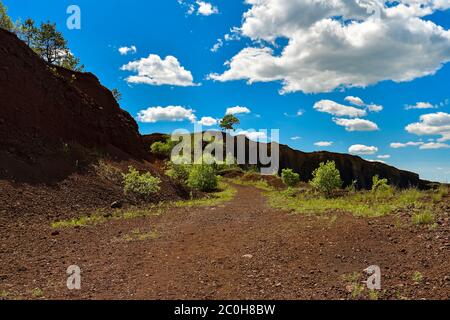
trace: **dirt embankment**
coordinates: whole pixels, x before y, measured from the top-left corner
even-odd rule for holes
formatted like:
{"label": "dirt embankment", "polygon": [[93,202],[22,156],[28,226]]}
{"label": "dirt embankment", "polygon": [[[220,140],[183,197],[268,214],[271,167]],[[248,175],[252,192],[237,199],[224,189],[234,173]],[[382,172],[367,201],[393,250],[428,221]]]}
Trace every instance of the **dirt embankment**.
{"label": "dirt embankment", "polygon": [[48,65],[14,34],[0,28],[0,216],[58,215],[109,204],[123,197],[122,186],[103,179],[95,170],[95,166],[100,159],[106,159],[112,166],[116,166],[125,172],[129,165],[150,172],[161,179],[161,192],[155,195],[154,200],[176,199],[183,196],[185,192],[171,182],[164,174],[160,167],[155,166],[139,132],[137,123],[126,111],[122,110],[109,90],[100,84],[99,80],[91,73],[80,73]]}
{"label": "dirt embankment", "polygon": [[107,154],[122,159],[143,159],[147,157],[136,122],[128,113],[120,108],[110,91],[101,85],[99,81],[93,74],[73,72],[62,68],[50,67],[13,34],[0,29],[0,105],[0,177],[28,181],[41,181],[53,178],[62,179],[82,165],[84,160],[93,154]]}

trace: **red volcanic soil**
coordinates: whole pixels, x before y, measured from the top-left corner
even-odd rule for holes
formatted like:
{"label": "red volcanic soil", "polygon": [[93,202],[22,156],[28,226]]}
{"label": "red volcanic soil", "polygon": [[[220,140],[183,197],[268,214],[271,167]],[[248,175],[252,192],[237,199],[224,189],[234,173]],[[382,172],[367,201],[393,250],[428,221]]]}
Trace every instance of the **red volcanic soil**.
{"label": "red volcanic soil", "polygon": [[[55,230],[49,227],[56,217],[53,210],[44,211],[41,216],[26,217],[20,216],[15,219],[0,219],[3,230],[0,235],[0,289],[8,299],[20,298],[25,299],[369,299],[367,287],[361,294],[353,295],[353,286],[366,279],[363,270],[372,265],[378,265],[381,269],[382,290],[378,292],[378,299],[450,299],[450,248],[448,215],[439,219],[435,229],[411,226],[409,212],[402,212],[392,216],[370,219],[333,212],[321,215],[299,215],[270,208],[260,190],[237,185],[237,194],[235,200],[219,206],[191,208],[169,208],[156,216],[123,220],[112,220],[92,227]],[[80,291],[69,291],[66,286],[66,268],[74,263],[82,269],[82,287]],[[143,234],[152,232],[154,236],[140,239],[133,237],[137,229]],[[412,277],[416,272],[420,272],[420,282]],[[362,278],[353,280],[353,273],[359,274]],[[40,295],[36,296],[34,288],[39,288]]]}

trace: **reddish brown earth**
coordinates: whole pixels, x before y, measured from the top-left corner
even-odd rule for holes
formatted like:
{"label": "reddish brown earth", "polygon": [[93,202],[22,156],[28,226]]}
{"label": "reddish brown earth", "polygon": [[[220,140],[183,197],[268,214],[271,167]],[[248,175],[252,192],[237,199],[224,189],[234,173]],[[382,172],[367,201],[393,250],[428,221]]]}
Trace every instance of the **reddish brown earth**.
{"label": "reddish brown earth", "polygon": [[137,124],[127,112],[121,109],[110,91],[101,85],[98,79],[91,73],[79,73],[48,65],[12,33],[0,28],[0,179],[10,179],[28,182],[48,182],[61,181],[70,174],[83,168],[100,154],[106,154],[118,159],[125,160],[130,159],[149,160],[149,153],[145,151],[143,140],[139,133]]}
{"label": "reddish brown earth", "polygon": [[[448,217],[440,221],[435,230],[411,226],[409,214],[374,219],[358,218],[340,213],[334,223],[330,216],[306,216],[270,209],[260,191],[252,187],[236,186],[238,192],[235,200],[221,206],[196,208],[172,208],[158,216],[125,220],[114,220],[92,227],[55,231],[50,228],[50,223],[59,217],[54,210],[44,210],[40,216],[20,214],[13,218],[0,214],[0,291],[9,298],[36,299],[351,299],[349,281],[343,278],[354,272],[360,273],[370,265],[380,265],[382,272],[382,286],[381,299],[450,299],[450,247]],[[82,290],[70,292],[66,287],[66,268],[74,263],[82,268]],[[114,241],[137,229],[157,232],[158,238],[139,241]],[[411,279],[414,271],[421,271],[424,280],[417,284]],[[31,294],[36,287],[42,290],[42,295]],[[368,297],[366,293],[357,298]],[[68,216],[65,212],[59,218]]]}

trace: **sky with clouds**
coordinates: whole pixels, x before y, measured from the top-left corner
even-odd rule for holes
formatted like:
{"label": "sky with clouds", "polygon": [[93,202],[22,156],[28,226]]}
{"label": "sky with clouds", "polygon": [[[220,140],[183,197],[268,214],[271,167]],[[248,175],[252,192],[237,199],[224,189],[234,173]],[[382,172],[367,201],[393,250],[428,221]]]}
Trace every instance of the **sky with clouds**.
{"label": "sky with clouds", "polygon": [[[192,129],[195,123],[214,129],[225,114],[234,114],[241,119],[241,129],[252,138],[258,139],[265,136],[251,131],[263,129],[280,129],[280,142],[303,151],[323,150],[356,154],[370,161],[379,161],[420,173],[423,178],[450,182],[450,0],[331,0],[167,0],[163,1],[121,0],[100,1],[78,0],[4,0],[13,19],[32,17],[36,21],[53,20],[69,41],[71,50],[80,58],[87,70],[97,75],[106,87],[119,89],[122,94],[121,106],[136,118],[142,133],[161,132],[169,133],[178,128]],[[66,8],[72,4],[80,5],[82,15],[82,30],[67,30],[66,25]]]}

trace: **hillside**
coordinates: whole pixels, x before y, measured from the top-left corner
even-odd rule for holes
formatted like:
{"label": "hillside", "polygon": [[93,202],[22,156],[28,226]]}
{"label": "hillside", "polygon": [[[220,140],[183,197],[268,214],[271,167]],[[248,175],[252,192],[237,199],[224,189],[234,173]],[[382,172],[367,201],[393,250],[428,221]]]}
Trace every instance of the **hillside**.
{"label": "hillside", "polygon": [[108,172],[99,172],[98,162],[104,163],[103,171],[120,169],[123,173],[131,165],[141,170],[150,172],[161,179],[161,192],[153,196],[152,201],[157,202],[167,199],[179,199],[186,195],[185,191],[166,177],[160,167],[153,164],[149,154],[145,149],[135,121],[126,111],[122,110],[109,90],[100,84],[99,80],[91,73],[79,73],[48,65],[14,34],[0,28],[0,188],[2,192],[0,196],[1,215],[53,215],[63,212],[67,214],[87,208],[109,205],[116,200],[124,200],[123,185],[104,179]]}
{"label": "hillside", "polygon": [[[372,162],[365,160],[358,156],[328,152],[323,151],[310,153],[295,150],[288,146],[280,144],[280,164],[279,173],[286,168],[290,168],[299,173],[302,181],[307,182],[311,180],[313,171],[318,168],[321,162],[334,161],[341,174],[341,177],[344,182],[345,186],[349,186],[355,181],[357,181],[356,186],[362,189],[370,189],[372,185],[372,180],[373,176],[378,175],[383,178],[387,178],[390,183],[400,188],[417,187],[422,188],[426,188],[430,182],[421,180],[418,174],[401,170],[380,162]],[[165,141],[166,137],[164,134],[156,133],[155,134],[145,135],[143,138],[147,148],[153,143],[157,141]],[[249,148],[249,141],[246,137],[245,144],[246,159],[248,160]],[[231,137],[224,135],[224,142]],[[235,155],[238,149],[235,146]]]}
{"label": "hillside", "polygon": [[112,155],[121,159],[145,159],[147,155],[144,150],[136,122],[128,113],[120,108],[109,90],[102,86],[97,78],[92,73],[79,73],[55,67],[50,67],[13,34],[0,29],[0,94],[1,98],[0,121],[0,177],[8,177],[21,180],[38,180],[46,178],[63,178],[74,169],[73,164],[66,161],[69,152],[79,154],[71,160],[78,160],[78,165],[83,162],[82,156],[86,148],[97,153]]}

